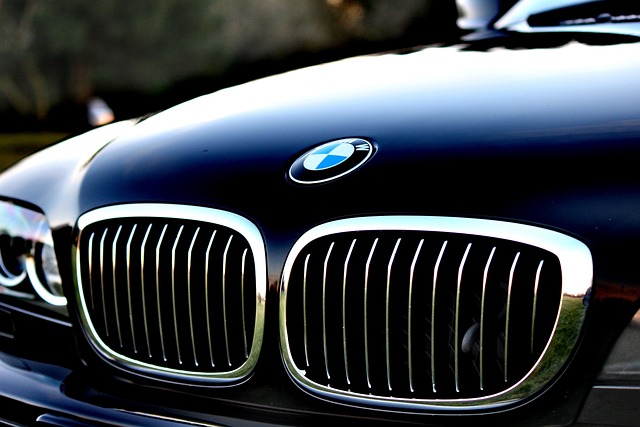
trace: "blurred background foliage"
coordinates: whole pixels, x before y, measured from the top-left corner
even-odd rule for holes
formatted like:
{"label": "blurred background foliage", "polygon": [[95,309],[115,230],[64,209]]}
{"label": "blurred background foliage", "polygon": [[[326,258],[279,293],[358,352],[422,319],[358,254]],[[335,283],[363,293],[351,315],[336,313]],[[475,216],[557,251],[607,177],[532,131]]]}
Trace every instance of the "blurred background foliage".
{"label": "blurred background foliage", "polygon": [[369,51],[430,42],[452,30],[455,19],[455,3],[430,0],[254,0],[122,0],[97,1],[76,0],[0,0],[0,131],[20,130],[24,128],[53,128],[66,131],[82,125],[86,115],[81,111],[93,96],[101,96],[113,110],[117,118],[127,118],[147,113],[216,89],[267,74]]}
{"label": "blurred background foliage", "polygon": [[[17,141],[29,140],[23,132],[51,132],[51,138],[82,131],[94,125],[88,119],[88,106],[95,101],[105,101],[115,120],[132,118],[157,111],[197,96],[262,76],[353,55],[435,42],[455,34],[456,5],[453,1],[417,0],[119,0],[98,1],[77,0],[0,0],[0,135],[0,145],[20,146]],[[14,160],[2,153],[0,163],[10,163]]]}

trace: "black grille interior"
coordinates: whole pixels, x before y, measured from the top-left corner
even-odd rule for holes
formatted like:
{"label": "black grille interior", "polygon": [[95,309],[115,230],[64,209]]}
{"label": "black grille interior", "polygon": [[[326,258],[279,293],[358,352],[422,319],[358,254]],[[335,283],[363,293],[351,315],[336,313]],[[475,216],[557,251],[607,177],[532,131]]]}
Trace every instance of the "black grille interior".
{"label": "black grille interior", "polygon": [[413,399],[460,399],[487,396],[506,390],[524,378],[540,358],[551,338],[560,307],[562,292],[560,264],[555,254],[526,244],[488,237],[441,232],[378,230],[345,232],[320,237],[307,244],[299,253],[292,265],[286,291],[286,335],[292,362],[310,383],[335,390],[372,396]]}
{"label": "black grille interior", "polygon": [[84,300],[86,316],[98,339],[122,362],[130,360],[161,369],[200,373],[230,372],[244,364],[250,353],[256,320],[256,287],[253,255],[246,238],[229,228],[205,222],[180,219],[148,218],[120,218],[91,223],[82,231],[79,243],[80,290]]}

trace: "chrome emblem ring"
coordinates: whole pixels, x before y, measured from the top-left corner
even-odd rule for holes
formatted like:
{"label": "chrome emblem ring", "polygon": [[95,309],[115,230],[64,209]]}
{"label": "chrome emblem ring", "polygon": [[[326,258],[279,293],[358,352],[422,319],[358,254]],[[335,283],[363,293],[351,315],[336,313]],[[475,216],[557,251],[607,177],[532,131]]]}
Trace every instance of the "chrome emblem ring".
{"label": "chrome emblem ring", "polygon": [[289,176],[292,181],[301,184],[315,184],[327,182],[343,176],[351,172],[362,165],[370,158],[374,151],[373,146],[370,142],[360,138],[348,138],[333,141],[326,143],[312,149],[301,156],[291,165],[289,172]]}

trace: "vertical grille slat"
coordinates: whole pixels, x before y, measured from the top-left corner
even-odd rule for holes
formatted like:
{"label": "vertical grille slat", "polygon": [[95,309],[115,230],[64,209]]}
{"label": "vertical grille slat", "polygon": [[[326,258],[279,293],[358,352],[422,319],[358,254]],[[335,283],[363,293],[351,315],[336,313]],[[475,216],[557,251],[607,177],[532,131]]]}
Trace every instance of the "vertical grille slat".
{"label": "vertical grille slat", "polygon": [[343,300],[342,309],[342,317],[343,339],[343,347],[344,363],[345,375],[347,384],[351,384],[349,372],[348,356],[347,339],[347,302],[346,298],[347,292],[347,276],[349,261],[355,245],[357,240],[358,239],[353,239],[351,244],[344,264],[343,279],[343,289],[342,296]]}
{"label": "vertical grille slat", "polygon": [[387,383],[389,391],[392,391],[391,378],[390,339],[390,324],[389,311],[391,284],[391,272],[394,260],[402,238],[398,238],[388,263],[387,270],[386,299],[385,297],[385,347]]}
{"label": "vertical grille slat", "polygon": [[324,263],[323,275],[322,290],[322,315],[323,337],[323,348],[325,367],[326,374],[327,380],[330,380],[331,378],[329,370],[328,353],[327,342],[327,327],[326,304],[326,293],[327,271],[327,267],[328,263],[334,244],[333,242],[332,242],[327,252]]}
{"label": "vertical grille slat", "polygon": [[248,348],[247,334],[246,319],[246,315],[245,306],[246,308],[245,299],[245,281],[246,261],[248,249],[245,248],[243,252],[242,258],[241,277],[241,312],[243,337],[244,351],[244,357],[247,358],[249,357]]}
{"label": "vertical grille slat", "polygon": [[[88,257],[89,257],[88,265],[89,273],[89,277],[93,277],[94,272],[93,267],[93,241],[95,234],[96,233],[92,233],[90,236],[88,245],[89,247],[89,253]],[[93,287],[92,286],[89,292],[90,294],[90,303],[91,309],[95,309],[95,304],[93,291]]]}
{"label": "vertical grille slat", "polygon": [[205,289],[205,309],[206,321],[208,344],[210,364],[211,363],[211,368],[215,368],[215,362],[213,356],[213,347],[211,329],[211,319],[209,301],[209,277],[210,259],[211,249],[217,230],[213,230],[213,232],[209,241],[205,254],[206,261],[205,262],[205,281],[204,285]]}
{"label": "vertical grille slat", "polygon": [[540,261],[536,273],[533,298],[532,307],[531,335],[531,343],[530,352],[533,353],[534,349],[535,325],[537,305],[538,292],[538,288],[539,284],[541,271],[544,263],[544,261]]}
{"label": "vertical grille slat", "polygon": [[160,289],[160,271],[159,267],[160,263],[160,251],[161,247],[165,234],[169,224],[165,224],[164,226],[156,247],[155,260],[155,278],[156,292],[157,314],[159,337],[161,346],[162,356],[163,361],[167,363],[167,358],[165,348],[163,326],[162,318],[163,319],[160,300],[161,296]]}
{"label": "vertical grille slat", "polygon": [[[146,293],[144,276],[145,264],[145,250],[148,237],[152,227],[152,224],[149,224],[142,242],[140,252],[140,285],[142,296],[141,301],[142,305],[143,321],[147,350],[148,357],[152,358],[150,342],[148,321],[146,301]],[[91,259],[91,251],[89,256]],[[88,244],[91,245],[91,242]]]}
{"label": "vertical grille slat", "polygon": [[364,331],[365,355],[366,374],[367,386],[369,390],[372,388],[370,372],[369,353],[369,347],[368,338],[369,334],[368,313],[368,298],[369,278],[371,267],[371,261],[377,245],[378,241],[377,237],[374,241],[366,263],[364,284],[365,288],[364,297]]}
{"label": "vertical grille slat", "polygon": [[459,361],[460,357],[459,353],[460,339],[459,333],[460,315],[460,301],[462,281],[462,275],[466,259],[473,244],[469,243],[466,248],[458,269],[458,274],[456,294],[455,313],[455,322],[454,345],[455,351],[454,355],[455,361],[455,388],[456,392],[460,392],[459,385]]}
{"label": "vertical grille slat", "polygon": [[117,263],[116,258],[116,249],[119,236],[122,229],[122,225],[117,229],[112,245],[112,255],[111,259],[112,261],[112,274],[113,304],[113,310],[115,314],[116,326],[116,330],[118,335],[118,339],[120,348],[123,348],[122,336],[120,324],[119,308],[118,306],[119,300],[117,295],[116,274]]}
{"label": "vertical grille slat", "polygon": [[485,308],[487,279],[489,270],[497,247],[494,246],[491,251],[487,260],[484,270],[482,282],[481,310],[480,317],[480,330],[479,353],[479,372],[480,390],[484,391],[484,368],[485,364],[484,357],[485,359],[484,342],[485,320]]}
{"label": "vertical grille slat", "polygon": [[[465,220],[462,231],[438,226],[432,229],[428,219],[405,218],[389,225],[394,217],[371,217],[329,223],[307,232],[296,244],[285,264],[282,287],[281,326],[286,339],[282,342],[286,365],[293,378],[312,391],[368,402],[391,399],[397,404],[415,405],[423,402],[438,405],[451,401],[479,402],[518,388],[522,379],[531,374],[549,347],[563,304],[563,271],[560,258],[550,249],[536,246],[539,229],[480,220]],[[517,233],[535,233],[535,238],[519,240]],[[403,221],[425,224],[405,229]],[[506,233],[512,228],[517,232],[514,240]],[[487,224],[495,227],[495,234],[487,232]],[[472,224],[484,233],[475,236]]]}
{"label": "vertical grille slat", "polygon": [[184,229],[184,225],[181,225],[177,236],[174,241],[172,248],[171,257],[171,297],[172,307],[174,331],[175,335],[175,344],[177,356],[178,364],[182,365],[181,349],[178,329],[178,325],[176,305],[176,295],[175,291],[176,271],[176,251],[180,238]]}
{"label": "vertical grille slat", "polygon": [[422,247],[424,243],[424,239],[421,239],[416,250],[410,267],[409,290],[408,304],[407,321],[407,342],[408,358],[407,362],[408,366],[408,375],[410,391],[414,393],[413,378],[413,345],[412,322],[413,318],[412,313],[414,277],[414,274],[416,266]]}
{"label": "vertical grille slat", "polygon": [[[262,339],[266,282],[266,269],[263,243],[257,229],[247,221],[229,213],[202,208],[161,205],[164,209],[146,205],[130,205],[102,209],[81,217],[77,254],[78,276],[81,299],[92,302],[83,305],[83,321],[89,337],[101,354],[123,366],[151,373],[187,379],[225,382],[234,381],[248,374],[255,364]],[[164,216],[165,212],[176,212],[174,216]],[[94,272],[96,264],[100,266],[100,274]],[[130,217],[129,207],[135,214]]]}
{"label": "vertical grille slat", "polygon": [[104,274],[105,269],[104,264],[104,242],[109,228],[105,228],[105,229],[100,242],[100,287],[102,298],[102,306],[105,334],[108,338],[109,334],[109,329],[107,319],[107,312],[105,294],[105,278]]}
{"label": "vertical grille slat", "polygon": [[229,248],[233,239],[233,235],[231,235],[226,245],[223,256],[222,273],[222,303],[223,317],[224,335],[226,355],[228,366],[232,366],[231,358],[229,348],[229,338],[227,316],[227,299],[226,295],[227,281],[227,259]]}
{"label": "vertical grille slat", "polygon": [[128,240],[126,248],[127,272],[127,297],[129,320],[131,330],[132,342],[134,353],[137,353],[136,337],[134,327],[133,311],[132,307],[131,294],[131,243],[137,227],[137,224],[134,224]]}
{"label": "vertical grille slat", "polygon": [[189,322],[191,341],[193,354],[193,358],[195,366],[199,366],[198,359],[196,352],[194,325],[193,319],[192,296],[191,288],[192,284],[191,276],[192,262],[193,248],[199,232],[201,227],[198,227],[191,241],[188,252],[187,259],[188,264],[187,271],[187,293],[189,312]]}
{"label": "vertical grille slat", "polygon": [[431,362],[431,376],[433,393],[436,393],[436,359],[435,355],[436,343],[436,336],[435,332],[436,320],[436,303],[435,305],[437,288],[438,270],[444,254],[448,241],[445,240],[441,248],[433,270],[432,294],[431,303],[431,309],[430,334],[429,336],[431,348],[430,356]]}
{"label": "vertical grille slat", "polygon": [[506,317],[504,331],[505,338],[504,339],[504,382],[507,383],[508,381],[508,366],[509,338],[510,324],[511,306],[511,302],[513,283],[513,278],[516,267],[520,256],[520,252],[518,252],[515,257],[510,271],[509,277],[507,297],[506,312]]}
{"label": "vertical grille slat", "polygon": [[308,337],[307,309],[307,272],[310,254],[305,257],[303,280],[303,313],[304,335],[304,345],[305,365],[308,369],[309,365]]}

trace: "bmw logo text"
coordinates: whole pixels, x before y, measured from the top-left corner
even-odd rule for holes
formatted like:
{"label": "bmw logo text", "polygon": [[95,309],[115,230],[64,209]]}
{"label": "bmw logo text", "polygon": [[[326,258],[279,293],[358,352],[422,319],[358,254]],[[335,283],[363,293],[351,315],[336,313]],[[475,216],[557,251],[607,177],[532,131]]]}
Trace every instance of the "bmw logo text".
{"label": "bmw logo text", "polygon": [[290,168],[289,173],[290,179],[297,183],[304,184],[314,184],[327,182],[343,176],[351,172],[363,164],[370,158],[373,153],[373,147],[370,142],[360,138],[348,138],[329,142],[319,146],[305,153],[294,162]]}

